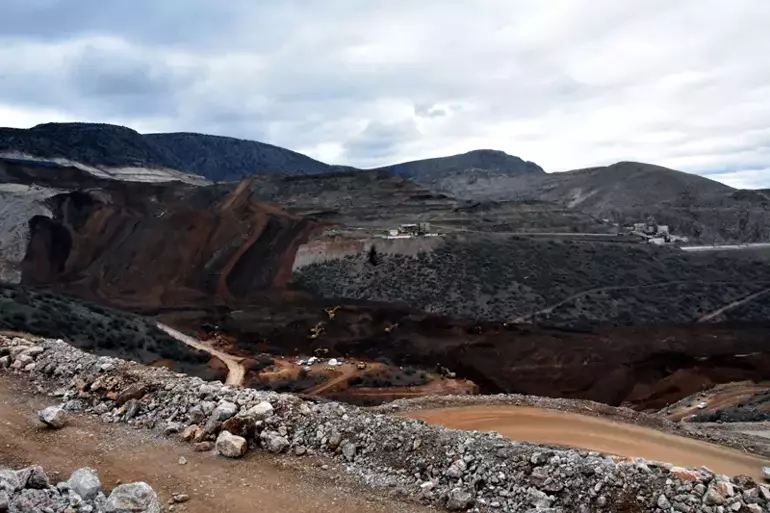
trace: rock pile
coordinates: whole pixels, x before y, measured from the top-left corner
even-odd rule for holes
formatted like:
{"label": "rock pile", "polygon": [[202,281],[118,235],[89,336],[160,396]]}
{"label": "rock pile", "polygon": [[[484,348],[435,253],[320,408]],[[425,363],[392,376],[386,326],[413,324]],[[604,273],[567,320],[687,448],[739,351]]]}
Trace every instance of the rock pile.
{"label": "rock pile", "polygon": [[[344,469],[360,477],[364,483],[390,490],[394,494],[457,511],[517,511],[550,513],[633,512],[729,513],[734,511],[756,513],[770,509],[770,490],[746,477],[731,478],[715,475],[706,469],[684,469],[657,462],[611,458],[597,453],[509,441],[496,434],[458,431],[427,425],[421,421],[367,412],[353,406],[330,402],[311,403],[296,396],[231,387],[107,357],[99,357],[79,351],[61,341],[39,340],[34,343],[0,338],[0,347],[13,356],[11,366],[17,373],[28,374],[41,390],[62,398],[64,409],[98,415],[105,422],[123,422],[161,430],[209,450],[213,447],[227,457],[238,457],[248,450],[259,449],[298,456],[317,454],[335,458]],[[38,347],[32,361],[17,365],[19,355],[28,354],[29,347]]]}
{"label": "rock pile", "polygon": [[82,468],[75,471],[68,481],[52,484],[41,467],[35,466],[17,470],[0,468],[0,512],[21,513],[160,513],[161,509],[157,495],[150,486],[143,482],[124,484],[113,489],[111,493],[105,494],[95,471],[89,468]]}

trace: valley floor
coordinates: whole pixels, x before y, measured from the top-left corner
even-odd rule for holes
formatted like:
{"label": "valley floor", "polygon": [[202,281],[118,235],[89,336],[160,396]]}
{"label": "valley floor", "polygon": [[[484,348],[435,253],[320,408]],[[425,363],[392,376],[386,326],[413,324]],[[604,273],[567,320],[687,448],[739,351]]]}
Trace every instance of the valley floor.
{"label": "valley floor", "polygon": [[[53,403],[50,399],[35,396],[19,381],[8,375],[0,375],[0,466],[20,467],[31,464],[42,465],[53,479],[65,479],[76,467],[91,466],[98,472],[105,488],[110,489],[118,482],[147,481],[165,502],[174,494],[182,493],[190,495],[191,501],[175,506],[175,510],[193,513],[233,513],[346,511],[352,513],[425,512],[433,510],[376,496],[371,492],[359,489],[345,476],[320,468],[322,461],[276,459],[261,453],[252,452],[243,460],[228,460],[210,453],[195,453],[189,446],[160,438],[143,429],[135,429],[123,424],[105,424],[87,415],[71,416],[69,426],[57,431],[42,428],[36,419],[38,410]],[[179,465],[180,455],[187,459],[187,464]]]}

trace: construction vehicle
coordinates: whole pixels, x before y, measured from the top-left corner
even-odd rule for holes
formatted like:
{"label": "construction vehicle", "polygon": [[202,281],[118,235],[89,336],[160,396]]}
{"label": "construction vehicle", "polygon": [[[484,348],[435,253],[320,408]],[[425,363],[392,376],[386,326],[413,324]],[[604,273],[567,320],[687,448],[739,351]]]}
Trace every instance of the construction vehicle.
{"label": "construction vehicle", "polygon": [[336,312],[341,308],[339,305],[337,305],[331,308],[326,308],[325,311],[329,318],[329,320],[333,320],[335,317]]}
{"label": "construction vehicle", "polygon": [[384,330],[386,333],[390,333],[396,329],[398,327],[398,323],[394,323],[386,327]]}
{"label": "construction vehicle", "polygon": [[319,337],[323,334],[325,330],[324,331],[323,323],[319,322],[314,327],[310,328],[310,332],[311,334],[309,338],[314,339],[318,338]]}
{"label": "construction vehicle", "polygon": [[365,370],[367,368],[367,364],[362,362],[358,364],[357,367],[358,370]]}

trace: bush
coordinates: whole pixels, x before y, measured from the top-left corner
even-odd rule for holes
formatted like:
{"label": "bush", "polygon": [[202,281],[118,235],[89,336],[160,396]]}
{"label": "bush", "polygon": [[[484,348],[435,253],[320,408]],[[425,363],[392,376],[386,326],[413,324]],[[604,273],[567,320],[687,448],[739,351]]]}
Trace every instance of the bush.
{"label": "bush", "polygon": [[193,349],[171,337],[157,328],[154,322],[140,316],[75,299],[16,285],[0,284],[0,330],[22,331],[49,338],[61,338],[81,349],[98,354],[115,356],[136,361],[146,365],[160,359],[167,359],[182,364],[179,369],[197,375],[210,374],[204,365],[209,359],[208,354]]}

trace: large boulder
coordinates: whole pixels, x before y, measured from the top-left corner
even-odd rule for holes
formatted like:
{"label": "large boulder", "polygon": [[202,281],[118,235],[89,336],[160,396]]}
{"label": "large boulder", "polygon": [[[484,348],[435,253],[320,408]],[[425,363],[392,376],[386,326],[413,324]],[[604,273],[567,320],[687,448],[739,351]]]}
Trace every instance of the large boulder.
{"label": "large boulder", "polygon": [[106,502],[104,511],[107,513],[161,513],[161,507],[157,495],[154,491],[147,483],[140,482],[126,484],[120,485],[113,490]]}
{"label": "large boulder", "polygon": [[84,499],[89,500],[95,498],[102,489],[102,487],[98,476],[93,469],[86,467],[75,470],[68,481],[68,482],[71,489]]}
{"label": "large boulder", "polygon": [[241,458],[247,451],[248,447],[246,439],[242,437],[234,435],[227,431],[221,431],[216,441],[215,446],[217,452],[223,456],[230,458]]}
{"label": "large boulder", "polygon": [[61,429],[66,423],[66,419],[65,414],[62,408],[58,406],[51,406],[40,411],[38,415],[41,422],[45,423],[48,426],[55,429]]}

